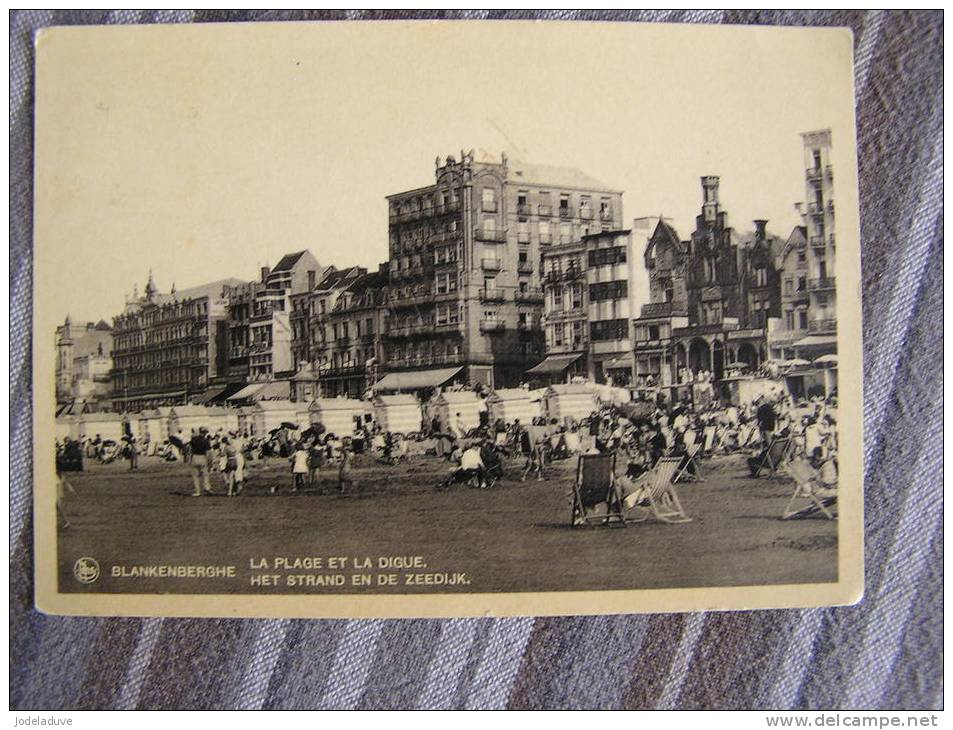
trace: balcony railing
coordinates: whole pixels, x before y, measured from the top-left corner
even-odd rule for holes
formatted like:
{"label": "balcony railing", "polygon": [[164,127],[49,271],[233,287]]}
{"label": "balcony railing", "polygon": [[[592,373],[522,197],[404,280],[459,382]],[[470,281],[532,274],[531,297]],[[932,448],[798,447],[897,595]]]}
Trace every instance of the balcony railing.
{"label": "balcony railing", "polygon": [[351,338],[348,336],[341,336],[334,341],[334,345],[338,347],[346,347],[350,346],[351,342]]}
{"label": "balcony railing", "polygon": [[836,282],[834,277],[822,277],[822,278],[809,279],[808,289],[812,291],[828,290],[836,288]]}
{"label": "balcony railing", "polygon": [[824,235],[816,235],[810,237],[810,242],[812,247],[817,248],[824,248],[826,244],[826,239]]}
{"label": "balcony railing", "polygon": [[532,209],[530,205],[523,203],[517,205],[517,213],[520,215],[531,215]]}
{"label": "balcony railing", "polygon": [[828,165],[825,166],[825,173],[827,177],[829,180],[833,180],[833,173],[832,166],[828,164]]}
{"label": "balcony railing", "polygon": [[612,221],[613,219],[612,210],[608,208],[600,209],[600,219],[603,221]]}
{"label": "balcony railing", "polygon": [[563,219],[570,219],[574,217],[573,209],[567,206],[560,206],[559,211],[559,217]]}
{"label": "balcony railing", "polygon": [[811,167],[806,169],[806,175],[807,179],[812,181],[821,179],[822,171],[820,167]]}
{"label": "balcony railing", "polygon": [[505,301],[505,293],[503,289],[498,287],[480,288],[479,296],[481,301]]}
{"label": "balcony railing", "polygon": [[485,318],[480,321],[480,332],[500,332],[505,330],[505,321],[497,318]]}
{"label": "balcony railing", "polygon": [[532,273],[534,269],[533,263],[529,261],[519,261],[517,267],[518,273]]}
{"label": "balcony railing", "polygon": [[491,201],[483,200],[481,207],[483,212],[492,213],[496,213],[498,210],[498,205],[495,200]]}
{"label": "balcony railing", "polygon": [[505,243],[506,239],[506,232],[501,230],[481,228],[476,229],[474,236],[476,240],[487,242],[500,243]]}
{"label": "balcony railing", "polygon": [[553,213],[552,212],[552,205],[544,205],[542,204],[538,206],[538,215],[545,217],[551,217]]}
{"label": "balcony railing", "polygon": [[824,212],[823,204],[816,202],[809,202],[808,205],[808,213],[815,216],[822,215]]}
{"label": "balcony railing", "polygon": [[837,327],[837,323],[836,319],[827,318],[829,319],[818,319],[810,320],[808,324],[808,331],[812,333],[831,333],[836,332]]}
{"label": "balcony railing", "polygon": [[435,332],[455,332],[460,330],[461,324],[459,320],[452,321],[448,320],[443,322],[437,321],[435,325]]}
{"label": "balcony railing", "polygon": [[516,301],[526,303],[542,303],[544,300],[544,295],[542,291],[535,289],[530,290],[520,291],[516,292],[515,297]]}
{"label": "balcony railing", "polygon": [[579,208],[579,217],[585,220],[592,220],[592,208]]}
{"label": "balcony railing", "polygon": [[484,270],[495,271],[499,271],[501,268],[501,263],[500,259],[496,258],[483,258],[481,261],[481,265]]}

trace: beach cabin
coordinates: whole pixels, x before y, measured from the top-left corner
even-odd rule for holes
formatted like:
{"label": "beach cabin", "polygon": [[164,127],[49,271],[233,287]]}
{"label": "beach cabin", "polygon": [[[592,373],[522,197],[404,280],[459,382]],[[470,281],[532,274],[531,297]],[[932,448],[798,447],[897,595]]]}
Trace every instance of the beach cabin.
{"label": "beach cabin", "polygon": [[414,395],[406,394],[398,394],[394,395],[378,395],[373,400],[374,417],[377,424],[382,430],[394,433],[407,434],[420,431],[422,422],[422,410],[420,402]]}
{"label": "beach cabin", "polygon": [[140,441],[158,445],[168,439],[172,407],[162,407],[155,409],[145,410],[140,413],[138,421],[139,425],[138,437]]}
{"label": "beach cabin", "polygon": [[505,423],[510,424],[517,420],[524,425],[532,423],[533,419],[542,415],[541,403],[540,399],[533,400],[530,391],[520,388],[496,390],[487,397],[486,402],[489,412],[489,424],[493,424],[501,418]]}
{"label": "beach cabin", "polygon": [[550,419],[554,418],[565,424],[567,417],[578,421],[589,416],[597,410],[597,404],[594,392],[586,384],[554,384],[547,389],[545,399],[546,416]]}
{"label": "beach cabin", "polygon": [[485,405],[482,401],[472,390],[444,392],[433,399],[431,411],[439,419],[442,429],[447,430],[458,421],[456,414],[460,413],[459,424],[465,432],[480,426],[480,412],[484,409]]}
{"label": "beach cabin", "polygon": [[301,428],[307,426],[296,421],[298,414],[298,404],[288,400],[262,400],[249,407],[250,414],[253,430],[252,435],[259,437],[267,437],[270,432],[281,427],[282,423],[293,423]]}
{"label": "beach cabin", "polygon": [[68,438],[74,440],[78,440],[80,436],[79,419],[74,416],[60,416],[55,419],[55,436],[56,440],[61,442]]}
{"label": "beach cabin", "polygon": [[98,434],[102,440],[120,441],[124,434],[124,420],[122,415],[113,413],[94,413],[90,414],[83,414],[80,418],[79,436],[93,440]]}
{"label": "beach cabin", "polygon": [[311,402],[309,409],[310,425],[322,424],[326,433],[332,433],[339,437],[351,435],[354,431],[356,423],[364,423],[364,415],[368,407],[363,400],[348,398],[318,398]]}

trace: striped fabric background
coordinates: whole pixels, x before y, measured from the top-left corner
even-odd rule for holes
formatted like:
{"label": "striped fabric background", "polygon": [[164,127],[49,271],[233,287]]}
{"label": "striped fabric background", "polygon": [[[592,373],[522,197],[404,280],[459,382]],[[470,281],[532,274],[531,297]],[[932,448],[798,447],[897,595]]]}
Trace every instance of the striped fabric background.
{"label": "striped fabric background", "polygon": [[[934,709],[942,706],[942,160],[942,12],[700,12],[550,13],[362,13],[130,11],[24,11],[11,13],[10,137],[11,141],[11,616],[11,707],[17,709],[168,708],[668,708]],[[866,461],[866,600],[856,608],[580,618],[370,621],[86,619],[45,617],[32,610],[30,407],[32,32],[43,26],[73,24],[335,19],[369,17],[542,17],[631,21],[851,26],[855,34],[864,294]]]}

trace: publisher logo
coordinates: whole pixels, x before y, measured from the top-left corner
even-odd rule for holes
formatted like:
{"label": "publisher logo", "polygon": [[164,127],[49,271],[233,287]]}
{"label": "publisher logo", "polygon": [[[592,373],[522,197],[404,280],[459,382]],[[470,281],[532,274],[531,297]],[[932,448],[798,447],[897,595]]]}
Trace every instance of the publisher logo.
{"label": "publisher logo", "polygon": [[74,564],[73,569],[74,577],[80,582],[86,584],[90,584],[96,581],[100,575],[100,567],[98,563],[94,558],[88,557],[80,557]]}

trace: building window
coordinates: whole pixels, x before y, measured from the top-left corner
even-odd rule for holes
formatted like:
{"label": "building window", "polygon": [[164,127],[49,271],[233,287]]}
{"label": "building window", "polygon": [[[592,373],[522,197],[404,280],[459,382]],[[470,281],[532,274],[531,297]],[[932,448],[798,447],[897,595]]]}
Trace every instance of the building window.
{"label": "building window", "polygon": [[570,289],[572,300],[571,305],[572,309],[578,309],[582,307],[582,284],[573,284]]}
{"label": "building window", "polygon": [[808,329],[808,324],[807,311],[802,309],[798,311],[799,329]]}
{"label": "building window", "polygon": [[564,338],[564,324],[560,322],[554,325],[554,346],[562,346]]}
{"label": "building window", "polygon": [[767,269],[763,267],[755,268],[755,282],[757,287],[763,287],[767,286]]}
{"label": "building window", "polygon": [[562,305],[562,286],[557,285],[557,286],[553,288],[553,306],[557,309],[561,309]]}
{"label": "building window", "polygon": [[786,313],[785,323],[788,330],[794,330],[794,311],[789,309]]}
{"label": "building window", "polygon": [[590,337],[592,341],[621,340],[627,338],[627,323],[625,319],[619,319],[615,320],[607,320],[590,322]]}
{"label": "building window", "polygon": [[802,292],[806,290],[806,277],[799,277],[797,281],[797,292]]}
{"label": "building window", "polygon": [[598,283],[589,286],[589,298],[590,302],[622,299],[627,296],[627,281],[622,280]]}
{"label": "building window", "polygon": [[482,188],[482,210],[485,212],[496,212],[497,208],[495,194],[495,190],[492,188]]}

